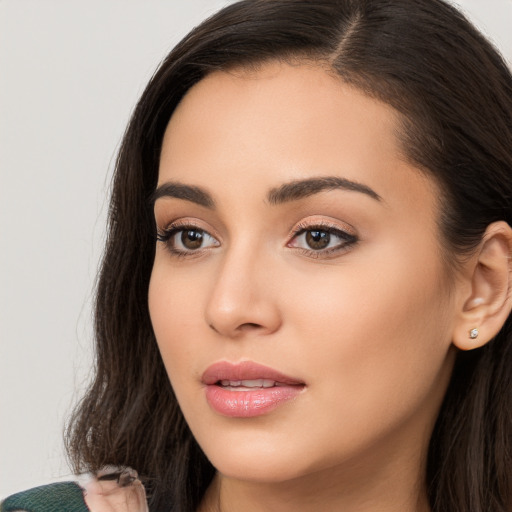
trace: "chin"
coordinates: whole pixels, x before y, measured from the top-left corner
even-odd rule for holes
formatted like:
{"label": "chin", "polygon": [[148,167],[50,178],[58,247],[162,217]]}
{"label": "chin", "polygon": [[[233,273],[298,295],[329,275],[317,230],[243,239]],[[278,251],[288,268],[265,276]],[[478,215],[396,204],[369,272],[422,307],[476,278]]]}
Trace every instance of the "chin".
{"label": "chin", "polygon": [[274,452],[273,454],[247,456],[213,457],[210,460],[217,471],[224,476],[236,480],[241,480],[256,483],[272,484],[270,483],[278,484],[293,480],[310,472],[305,468],[299,467],[295,462],[285,460]]}
{"label": "chin", "polygon": [[307,441],[287,432],[273,432],[270,428],[261,430],[255,429],[242,429],[237,432],[221,432],[216,435],[214,430],[209,430],[206,437],[199,434],[197,439],[206,456],[217,471],[225,477],[257,483],[281,483],[293,480],[317,471],[334,463],[331,459],[331,454],[326,457],[322,457],[322,450],[317,449],[313,446],[308,447]]}

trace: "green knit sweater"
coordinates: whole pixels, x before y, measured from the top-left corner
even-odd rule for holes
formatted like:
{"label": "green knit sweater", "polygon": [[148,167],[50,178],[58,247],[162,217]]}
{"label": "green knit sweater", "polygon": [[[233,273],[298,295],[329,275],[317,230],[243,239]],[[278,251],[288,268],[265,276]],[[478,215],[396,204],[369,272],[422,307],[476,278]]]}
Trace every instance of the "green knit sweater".
{"label": "green knit sweater", "polygon": [[83,491],[79,485],[74,482],[62,482],[33,488],[13,495],[5,499],[0,505],[0,512],[13,512],[17,511],[36,512],[90,512],[84,501]]}

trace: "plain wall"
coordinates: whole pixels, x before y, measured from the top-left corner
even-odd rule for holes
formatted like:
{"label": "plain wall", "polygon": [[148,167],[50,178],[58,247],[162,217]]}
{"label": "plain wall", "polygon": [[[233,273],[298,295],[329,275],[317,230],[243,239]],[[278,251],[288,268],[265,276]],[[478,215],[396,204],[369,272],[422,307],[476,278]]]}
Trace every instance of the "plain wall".
{"label": "plain wall", "polygon": [[[28,487],[70,477],[62,445],[63,424],[72,404],[80,395],[88,378],[91,364],[91,296],[104,238],[109,183],[115,153],[133,106],[159,61],[189,29],[230,0],[0,0],[0,497]],[[460,4],[512,61],[512,0],[459,0]]]}

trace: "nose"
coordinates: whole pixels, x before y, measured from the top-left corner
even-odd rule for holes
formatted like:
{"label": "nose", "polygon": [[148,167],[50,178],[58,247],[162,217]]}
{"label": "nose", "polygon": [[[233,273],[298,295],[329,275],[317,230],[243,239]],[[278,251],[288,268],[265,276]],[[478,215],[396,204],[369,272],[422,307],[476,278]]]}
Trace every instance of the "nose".
{"label": "nose", "polygon": [[211,329],[223,336],[231,338],[239,338],[248,334],[259,335],[270,334],[278,330],[281,324],[281,317],[277,297],[277,283],[271,277],[271,263],[253,251],[233,250],[231,254],[227,254],[220,265],[206,307],[206,320]]}

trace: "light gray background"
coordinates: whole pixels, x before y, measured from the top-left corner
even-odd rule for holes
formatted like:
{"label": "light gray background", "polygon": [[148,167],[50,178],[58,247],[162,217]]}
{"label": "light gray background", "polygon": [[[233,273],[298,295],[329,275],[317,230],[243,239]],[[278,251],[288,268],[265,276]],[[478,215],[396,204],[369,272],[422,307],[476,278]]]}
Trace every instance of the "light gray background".
{"label": "light gray background", "polygon": [[[91,294],[103,242],[109,184],[115,152],[136,100],[159,61],[189,29],[230,0],[0,0],[0,497],[25,488],[70,477],[62,446],[62,434],[65,417],[87,382],[91,358]],[[458,0],[458,4],[467,11],[481,29],[493,39],[512,63],[512,0]]]}

